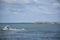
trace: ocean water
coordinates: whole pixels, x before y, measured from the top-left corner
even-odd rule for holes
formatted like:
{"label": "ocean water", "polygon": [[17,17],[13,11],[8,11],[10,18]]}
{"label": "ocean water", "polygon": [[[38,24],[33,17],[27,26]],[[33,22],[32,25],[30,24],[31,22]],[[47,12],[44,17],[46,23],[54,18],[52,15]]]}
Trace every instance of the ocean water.
{"label": "ocean water", "polygon": [[[60,40],[60,24],[35,24],[27,23],[29,24],[25,23],[0,23],[0,40]],[[12,26],[10,27],[14,29],[18,29],[20,30],[1,30],[7,25],[8,25]],[[23,29],[25,30],[21,30],[19,29]]]}

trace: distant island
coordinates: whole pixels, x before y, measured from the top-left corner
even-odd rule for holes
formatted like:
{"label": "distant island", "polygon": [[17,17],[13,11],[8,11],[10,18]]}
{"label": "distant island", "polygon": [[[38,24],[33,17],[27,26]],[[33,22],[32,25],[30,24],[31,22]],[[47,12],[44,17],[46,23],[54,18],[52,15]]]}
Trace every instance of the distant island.
{"label": "distant island", "polygon": [[60,22],[31,22],[34,24],[60,24]]}

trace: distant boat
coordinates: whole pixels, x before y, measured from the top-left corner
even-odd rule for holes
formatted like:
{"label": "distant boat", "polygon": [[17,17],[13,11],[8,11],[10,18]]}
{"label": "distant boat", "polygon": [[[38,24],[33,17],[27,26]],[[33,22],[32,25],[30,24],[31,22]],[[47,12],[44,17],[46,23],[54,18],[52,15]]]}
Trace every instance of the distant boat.
{"label": "distant boat", "polygon": [[25,31],[25,29],[24,28],[20,29],[14,29],[9,26],[11,25],[8,25],[4,27],[3,30],[10,30],[21,31]]}

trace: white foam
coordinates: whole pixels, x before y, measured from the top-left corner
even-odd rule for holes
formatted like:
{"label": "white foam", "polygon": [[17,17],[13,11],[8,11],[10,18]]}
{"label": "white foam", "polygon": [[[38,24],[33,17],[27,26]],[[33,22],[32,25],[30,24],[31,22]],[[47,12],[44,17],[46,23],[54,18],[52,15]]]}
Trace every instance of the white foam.
{"label": "white foam", "polygon": [[21,29],[9,29],[9,30],[20,31],[25,31],[25,29],[23,28]]}

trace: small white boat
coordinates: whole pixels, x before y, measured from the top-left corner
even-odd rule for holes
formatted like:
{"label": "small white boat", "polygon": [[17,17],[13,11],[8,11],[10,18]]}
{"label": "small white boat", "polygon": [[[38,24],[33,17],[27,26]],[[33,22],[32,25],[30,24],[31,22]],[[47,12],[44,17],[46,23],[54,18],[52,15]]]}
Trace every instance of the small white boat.
{"label": "small white boat", "polygon": [[24,28],[20,29],[14,29],[10,27],[12,26],[8,25],[4,27],[3,30],[10,30],[21,31],[25,31],[25,29]]}

